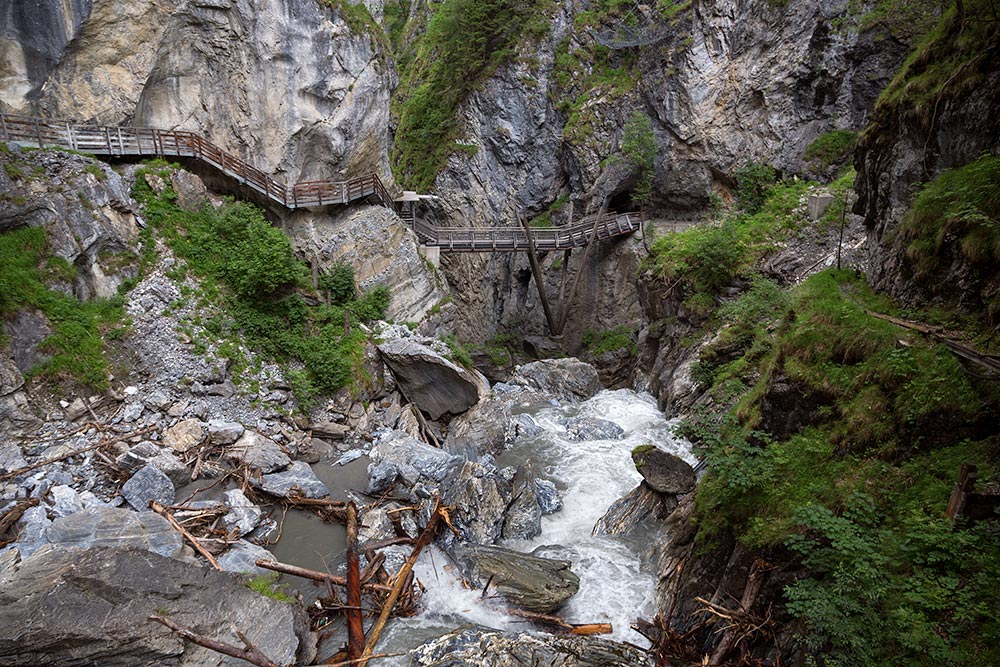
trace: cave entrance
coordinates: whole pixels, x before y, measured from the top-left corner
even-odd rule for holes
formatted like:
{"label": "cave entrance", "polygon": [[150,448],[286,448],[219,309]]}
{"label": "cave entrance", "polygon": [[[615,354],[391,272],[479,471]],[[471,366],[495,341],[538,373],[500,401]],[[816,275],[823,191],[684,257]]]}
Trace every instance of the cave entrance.
{"label": "cave entrance", "polygon": [[637,211],[637,207],[632,198],[633,192],[630,188],[612,196],[608,203],[608,210],[612,212],[623,213]]}

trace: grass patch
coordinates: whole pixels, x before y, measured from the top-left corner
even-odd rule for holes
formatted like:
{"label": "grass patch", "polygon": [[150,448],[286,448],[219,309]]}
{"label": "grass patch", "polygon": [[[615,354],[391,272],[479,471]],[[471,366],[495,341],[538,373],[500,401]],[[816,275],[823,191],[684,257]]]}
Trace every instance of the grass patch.
{"label": "grass patch", "polygon": [[804,159],[823,171],[832,165],[837,164],[845,160],[853,150],[857,142],[857,133],[849,130],[832,130],[821,135],[811,142],[804,153]]}
{"label": "grass patch", "polygon": [[96,390],[102,390],[107,387],[108,367],[103,348],[103,335],[120,328],[124,320],[123,301],[121,297],[82,302],[62,291],[52,289],[49,285],[56,282],[64,283],[72,281],[75,276],[75,268],[65,261],[51,255],[43,228],[22,228],[0,234],[0,315],[7,317],[25,309],[36,309],[45,315],[53,332],[40,345],[40,349],[52,357],[29,371],[28,377],[44,377],[59,381],[74,381]]}
{"label": "grass patch", "polygon": [[254,577],[247,582],[247,587],[259,594],[277,601],[285,603],[290,603],[295,602],[295,599],[285,591],[283,587],[279,586],[277,583],[280,578],[280,574],[274,573],[275,574],[259,575]]}
{"label": "grass patch", "polygon": [[583,345],[591,355],[597,356],[609,352],[627,350],[630,356],[635,356],[638,350],[635,338],[635,327],[622,325],[609,330],[602,331],[586,330],[583,335],[582,340]]}

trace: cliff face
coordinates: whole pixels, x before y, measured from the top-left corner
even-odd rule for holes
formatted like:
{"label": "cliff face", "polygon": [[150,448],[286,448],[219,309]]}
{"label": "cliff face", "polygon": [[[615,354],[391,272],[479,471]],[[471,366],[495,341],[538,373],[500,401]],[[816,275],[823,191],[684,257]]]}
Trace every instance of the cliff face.
{"label": "cliff face", "polygon": [[[993,251],[985,249],[985,255],[963,246],[969,239],[969,228],[950,219],[939,233],[912,225],[908,231],[900,229],[921,184],[932,181],[944,171],[962,167],[982,157],[1000,155],[1000,127],[992,121],[1000,112],[1000,52],[995,46],[1000,36],[995,22],[973,14],[964,29],[954,17],[944,22],[938,33],[928,38],[883,96],[875,112],[872,124],[862,137],[856,154],[858,200],[854,211],[863,215],[869,234],[869,280],[873,286],[911,305],[935,304],[958,308],[979,315],[988,309],[995,315],[997,304],[988,305],[1000,291]],[[935,266],[922,270],[919,260],[930,255]],[[932,245],[922,251],[917,244],[926,238]],[[961,184],[970,189],[983,185],[969,180]],[[972,201],[971,206],[989,206],[988,202]],[[954,198],[957,193],[944,190],[942,196]]]}
{"label": "cliff face", "polygon": [[[554,11],[548,35],[537,43],[520,46],[517,58],[490,77],[462,108],[462,142],[474,149],[455,153],[435,182],[435,193],[442,196],[438,223],[449,225],[515,224],[516,216],[543,214],[560,196],[571,198],[575,217],[604,208],[632,210],[636,173],[621,148],[625,126],[636,113],[649,116],[657,147],[650,211],[653,218],[690,218],[707,206],[711,192],[732,187],[734,171],[748,162],[768,162],[784,172],[801,172],[805,147],[825,130],[862,127],[878,94],[901,61],[905,47],[893,38],[831,27],[850,13],[846,2],[796,2],[780,9],[765,1],[731,3],[696,3],[670,21],[657,17],[655,43],[610,50],[595,41],[595,33],[607,32],[621,17],[589,25],[597,8],[588,2],[567,2]],[[443,264],[450,279],[461,287],[462,333],[475,338],[485,337],[508,324],[524,321],[525,309],[538,312],[537,297],[527,296],[527,302],[479,285],[514,284],[520,258],[456,257]],[[599,328],[634,322],[618,303],[636,300],[635,286],[616,286],[616,298],[598,300],[574,318],[572,329]],[[627,252],[609,243],[595,276],[612,276],[631,263]],[[541,331],[545,325],[533,315],[530,328]],[[568,214],[565,205],[552,220]],[[596,293],[609,290],[599,283]]]}

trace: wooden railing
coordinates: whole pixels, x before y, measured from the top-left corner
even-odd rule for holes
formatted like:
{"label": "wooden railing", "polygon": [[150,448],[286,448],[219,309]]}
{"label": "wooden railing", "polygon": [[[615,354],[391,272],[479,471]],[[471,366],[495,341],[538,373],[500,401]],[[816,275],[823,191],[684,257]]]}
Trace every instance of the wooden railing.
{"label": "wooden railing", "polygon": [[0,114],[0,140],[44,147],[59,147],[108,157],[140,156],[183,157],[203,161],[269,199],[289,209],[349,203],[374,196],[384,206],[395,209],[394,202],[378,175],[371,174],[344,181],[307,181],[288,186],[193,132],[147,128],[83,125],[34,117]]}
{"label": "wooden railing", "polygon": [[[288,186],[193,132],[147,128],[86,125],[35,117],[0,114],[0,141],[45,147],[59,147],[101,156],[117,157],[132,156],[184,157],[204,162],[268,199],[290,209],[347,204],[372,197],[387,208],[396,210],[395,202],[380,178],[375,173],[343,181],[324,180],[299,182]],[[517,227],[441,228],[414,219],[410,222],[420,242],[447,252],[494,252],[527,250],[529,246],[525,231]],[[586,245],[597,221],[596,239],[607,239],[636,232],[642,224],[639,216],[633,213],[611,213],[600,217],[592,216],[568,226],[532,229],[532,234],[536,250],[562,250]]]}

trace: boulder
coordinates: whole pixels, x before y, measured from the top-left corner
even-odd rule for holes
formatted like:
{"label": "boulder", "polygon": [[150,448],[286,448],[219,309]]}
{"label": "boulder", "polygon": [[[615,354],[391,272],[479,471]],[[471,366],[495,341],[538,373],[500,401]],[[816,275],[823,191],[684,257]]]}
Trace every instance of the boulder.
{"label": "boulder", "polygon": [[225,504],[229,507],[229,512],[222,517],[223,526],[229,531],[234,531],[243,536],[251,532],[259,523],[263,515],[262,510],[248,499],[241,489],[234,489],[224,492]]}
{"label": "boulder", "polygon": [[373,495],[377,496],[387,492],[394,486],[399,476],[399,467],[394,463],[384,461],[377,464],[370,464],[368,471],[368,482],[367,493]]}
{"label": "boulder", "polygon": [[504,540],[530,539],[541,534],[541,522],[542,512],[536,492],[535,479],[529,468],[525,467],[518,471],[513,488],[513,498],[506,510],[502,527],[501,535]]}
{"label": "boulder", "polygon": [[500,631],[482,627],[466,627],[454,631],[424,644],[410,651],[410,667],[522,667],[528,665],[543,665],[547,667],[646,667],[648,660],[644,652],[631,646],[596,637],[540,635]]}
{"label": "boulder", "polygon": [[295,607],[261,596],[230,575],[137,549],[94,548],[83,551],[76,549],[51,549],[34,555],[0,583],[0,664],[16,667],[43,665],[48,667],[164,665],[174,667],[204,667],[239,663],[186,641],[161,625],[146,620],[151,614],[167,614],[174,621],[198,633],[240,647],[239,631],[276,664],[310,664],[315,656],[315,637],[308,629],[306,614]]}
{"label": "boulder", "polygon": [[373,463],[369,470],[374,470],[374,466],[383,463],[395,464],[401,477],[411,486],[419,482],[436,486],[462,459],[441,449],[433,447],[399,431],[393,431],[384,436],[375,447],[371,449],[369,456]]}
{"label": "boulder", "polygon": [[225,458],[236,464],[245,464],[266,474],[278,471],[288,466],[291,462],[289,456],[272,440],[257,432],[248,430],[234,443],[225,448]]}
{"label": "boulder", "polygon": [[489,390],[489,382],[478,371],[465,369],[453,363],[430,347],[412,338],[396,338],[380,344],[378,348],[397,381],[403,393],[424,412],[435,420],[446,414],[461,414],[477,403]]}
{"label": "boulder", "polygon": [[681,494],[693,490],[697,482],[696,474],[691,466],[680,458],[664,451],[652,445],[641,445],[632,450],[632,458],[637,469],[651,488],[661,493],[670,494]]}
{"label": "boulder", "polygon": [[307,430],[311,430],[314,437],[336,440],[342,440],[349,434],[350,429],[347,425],[329,421],[310,424]]}
{"label": "boulder", "polygon": [[274,560],[273,554],[264,548],[241,539],[232,544],[230,548],[216,560],[219,564],[223,571],[240,574],[247,574],[253,576],[271,576],[273,572],[257,566],[256,560]]}
{"label": "boulder", "polygon": [[493,400],[484,400],[463,414],[450,421],[448,435],[443,445],[448,452],[474,459],[483,454],[498,455],[506,449],[506,435],[507,427],[511,419],[510,409],[504,402]]}
{"label": "boulder", "polygon": [[190,483],[190,472],[186,464],[170,451],[163,451],[150,459],[149,463],[161,471],[170,479],[176,488],[180,488]]}
{"label": "boulder", "polygon": [[22,454],[20,448],[14,444],[7,444],[0,447],[0,473],[16,470],[24,467],[28,465]]}
{"label": "boulder", "polygon": [[563,438],[574,442],[594,440],[617,440],[623,438],[625,434],[624,430],[614,422],[594,417],[583,416],[559,419],[559,423],[567,429]]}
{"label": "boulder", "polygon": [[139,511],[147,510],[150,501],[155,501],[161,504],[168,505],[173,504],[175,497],[175,491],[174,484],[168,476],[154,465],[147,465],[137,471],[121,488],[121,494],[132,507]]}
{"label": "boulder", "polygon": [[657,492],[644,481],[629,493],[615,501],[598,521],[593,530],[593,535],[626,535],[635,533],[646,537],[653,535],[678,504],[676,497]]}
{"label": "boulder", "polygon": [[[168,557],[178,557],[183,547],[182,538],[164,518],[152,512],[135,512],[127,509],[106,507],[90,507],[66,517],[57,519],[45,528],[42,545],[49,544],[61,547],[131,547],[144,549]],[[22,532],[22,541],[26,538]]]}
{"label": "boulder", "polygon": [[519,366],[515,370],[510,382],[552,394],[564,400],[576,401],[589,399],[602,389],[597,370],[591,365],[574,358],[546,359]]}
{"label": "boulder", "polygon": [[494,469],[473,461],[467,461],[455,468],[440,485],[442,502],[452,507],[451,517],[453,525],[462,535],[465,540],[478,543],[492,544],[501,537],[506,511],[513,497],[511,482],[498,474]]}
{"label": "boulder", "polygon": [[214,445],[229,445],[235,443],[244,433],[245,429],[241,423],[219,420],[211,420],[208,424],[208,433],[209,441]]}
{"label": "boulder", "polygon": [[52,515],[57,518],[65,517],[83,510],[84,506],[79,494],[72,487],[65,485],[56,485],[50,489],[50,495],[53,501],[52,508]]}
{"label": "boulder", "polygon": [[201,444],[205,438],[204,424],[200,420],[194,419],[189,419],[180,422],[169,428],[164,432],[163,439],[164,445],[171,448],[177,452],[183,453]]}
{"label": "boulder", "polygon": [[535,478],[535,492],[537,501],[542,514],[547,515],[553,513],[562,509],[562,502],[554,482]]}
{"label": "boulder", "polygon": [[294,495],[299,495],[306,498],[322,498],[329,495],[328,489],[316,475],[308,464],[300,461],[291,463],[285,471],[262,475],[261,480],[251,479],[252,484],[270,494],[281,497],[290,497]]}
{"label": "boulder", "polygon": [[161,453],[160,448],[154,443],[150,441],[141,441],[117,457],[116,464],[125,470],[134,472],[150,463],[150,461]]}
{"label": "boulder", "polygon": [[454,546],[453,555],[464,576],[475,587],[481,587],[491,580],[491,588],[513,605],[530,611],[546,613],[555,611],[579,590],[579,578],[570,570],[570,561],[543,558],[496,546],[466,543]]}

